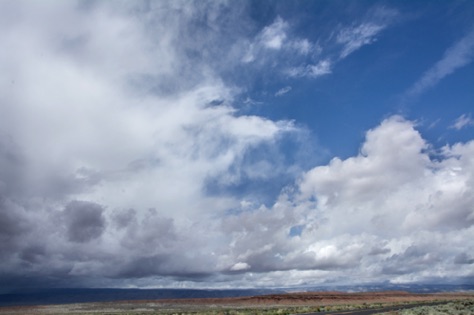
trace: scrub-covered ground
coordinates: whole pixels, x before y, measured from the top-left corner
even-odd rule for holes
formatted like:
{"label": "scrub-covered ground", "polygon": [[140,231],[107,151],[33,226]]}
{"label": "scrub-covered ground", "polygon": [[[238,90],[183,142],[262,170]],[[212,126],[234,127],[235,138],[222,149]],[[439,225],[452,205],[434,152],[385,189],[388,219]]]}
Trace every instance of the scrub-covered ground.
{"label": "scrub-covered ground", "polygon": [[432,306],[422,306],[410,309],[381,313],[384,315],[439,315],[467,315],[474,314],[474,300],[473,299],[469,300],[461,301],[456,301],[445,304],[438,305]]}
{"label": "scrub-covered ground", "polygon": [[435,306],[425,306],[403,311],[392,311],[386,314],[450,314],[457,315],[474,314],[474,293],[424,294],[412,294],[404,292],[369,292],[363,293],[317,292],[306,292],[304,293],[280,294],[250,297],[210,299],[189,299],[138,301],[126,301],[37,306],[0,307],[0,314],[103,314],[192,314],[204,314],[208,315],[227,314],[243,315],[252,314],[289,314],[315,312],[334,312],[346,310],[356,310],[382,307],[391,305],[441,301],[454,301],[447,304]]}

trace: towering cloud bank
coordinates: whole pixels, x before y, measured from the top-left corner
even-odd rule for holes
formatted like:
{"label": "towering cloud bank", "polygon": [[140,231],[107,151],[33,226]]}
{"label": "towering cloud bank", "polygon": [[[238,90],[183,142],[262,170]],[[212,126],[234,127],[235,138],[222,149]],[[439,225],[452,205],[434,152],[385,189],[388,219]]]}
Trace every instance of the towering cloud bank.
{"label": "towering cloud bank", "polygon": [[474,142],[434,149],[423,139],[413,123],[395,115],[385,120],[377,127],[367,132],[365,141],[358,155],[344,160],[335,157],[328,165],[316,167],[305,173],[292,191],[281,195],[277,203],[270,209],[263,208],[224,220],[234,234],[235,260],[246,266],[245,272],[251,270],[260,271],[291,270],[295,283],[328,280],[340,280],[344,277],[351,282],[376,281],[469,281],[472,277],[472,245],[469,241],[474,232],[473,183]]}
{"label": "towering cloud bank", "polygon": [[[229,77],[235,68],[269,66],[273,57],[257,62],[265,52],[297,55],[277,72],[286,77],[290,68],[301,69],[293,75],[312,78],[330,73],[333,62],[319,60],[317,45],[303,38],[289,39],[290,25],[280,18],[254,32],[232,26],[245,15],[220,3],[139,2],[131,4],[96,2],[30,3],[1,1],[0,6],[0,44],[7,49],[0,50],[0,284],[5,287],[33,285],[138,286],[229,286],[286,285],[332,281],[360,282],[367,281],[464,280],[473,278],[474,199],[474,142],[434,148],[422,138],[414,123],[394,115],[369,131],[358,155],[342,160],[337,158],[310,170],[286,159],[289,147],[298,147],[307,131],[294,122],[247,114],[240,110],[239,89]],[[344,47],[341,59],[371,42],[384,27],[357,27],[337,37]],[[270,186],[281,177],[293,178],[290,185],[282,185],[275,195],[260,198],[248,187]],[[216,55],[226,55],[230,62],[217,61]],[[288,86],[275,94],[291,93]]]}

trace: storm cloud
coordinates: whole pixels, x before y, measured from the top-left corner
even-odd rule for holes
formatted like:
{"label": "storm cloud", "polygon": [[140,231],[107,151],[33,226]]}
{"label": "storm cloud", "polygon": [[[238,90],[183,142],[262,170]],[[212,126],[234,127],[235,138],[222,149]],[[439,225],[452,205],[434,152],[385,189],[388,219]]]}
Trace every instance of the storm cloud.
{"label": "storm cloud", "polygon": [[[261,61],[264,49],[283,54],[296,53],[297,57],[274,72],[286,77],[288,69],[318,62],[320,48],[307,39],[288,40],[292,26],[281,18],[262,26],[240,24],[235,30],[233,23],[246,17],[244,2],[231,10],[228,4],[217,2],[141,2],[127,3],[89,2],[44,2],[2,1],[0,5],[0,43],[9,49],[0,50],[0,248],[0,283],[10,287],[25,285],[25,278],[34,279],[35,285],[114,286],[239,286],[292,285],[341,280],[348,282],[393,281],[415,281],[433,278],[433,269],[439,279],[461,279],[473,277],[474,225],[474,141],[436,147],[423,138],[414,122],[399,116],[390,116],[368,131],[358,153],[344,159],[336,157],[326,164],[318,165],[322,157],[302,154],[316,142],[307,140],[308,129],[290,120],[275,120],[244,112],[239,83],[243,78],[228,79],[236,68],[273,64],[271,58]],[[383,27],[360,31],[362,37],[341,52],[345,58],[364,45],[372,43]],[[272,187],[279,177],[287,180],[263,198],[254,186]],[[291,159],[282,151],[292,144]]]}
{"label": "storm cloud", "polygon": [[74,242],[88,242],[101,236],[105,228],[105,220],[102,215],[103,209],[100,205],[91,202],[75,201],[71,201],[66,206],[64,213],[66,223],[68,240]]}

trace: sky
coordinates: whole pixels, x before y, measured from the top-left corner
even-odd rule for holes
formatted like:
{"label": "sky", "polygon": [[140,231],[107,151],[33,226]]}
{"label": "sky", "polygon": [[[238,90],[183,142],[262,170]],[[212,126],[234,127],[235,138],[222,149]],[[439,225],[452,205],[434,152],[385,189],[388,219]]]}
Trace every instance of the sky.
{"label": "sky", "polygon": [[0,0],[0,225],[0,288],[43,287],[235,288],[378,283],[474,283],[474,1],[303,1],[34,1]]}

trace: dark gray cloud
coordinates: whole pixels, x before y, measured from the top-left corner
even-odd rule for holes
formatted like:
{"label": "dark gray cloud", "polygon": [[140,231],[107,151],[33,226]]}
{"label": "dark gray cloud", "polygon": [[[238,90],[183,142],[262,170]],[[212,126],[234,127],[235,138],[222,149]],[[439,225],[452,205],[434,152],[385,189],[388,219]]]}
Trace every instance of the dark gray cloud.
{"label": "dark gray cloud", "polygon": [[435,265],[435,264],[440,262],[441,258],[435,253],[425,248],[421,248],[416,246],[409,246],[403,253],[399,254],[394,254],[384,261],[382,273],[386,274],[401,275],[413,273],[414,271],[425,270],[429,266]]}
{"label": "dark gray cloud", "polygon": [[78,243],[87,242],[99,238],[104,231],[106,224],[103,214],[104,208],[98,204],[92,202],[80,201],[76,200],[69,202],[65,208],[63,213],[67,230],[68,239],[73,242],[80,242]]}
{"label": "dark gray cloud", "polygon": [[169,253],[165,254],[158,254],[151,256],[135,257],[118,270],[114,277],[121,279],[153,277],[154,276],[166,276],[183,280],[190,280],[195,281],[207,278],[211,278],[214,273],[199,267],[193,268],[187,260],[186,255],[176,253],[173,255]]}
{"label": "dark gray cloud", "polygon": [[466,264],[471,265],[469,264],[474,264],[474,258],[471,256],[465,253],[460,253],[454,257],[454,263],[457,264]]}
{"label": "dark gray cloud", "polygon": [[137,221],[136,214],[137,216],[137,211],[133,209],[127,209],[129,210],[119,211],[115,211],[112,216],[112,221],[118,229],[122,229],[126,228],[130,225],[136,225],[137,223],[136,219]]}
{"label": "dark gray cloud", "polygon": [[26,159],[22,153],[21,149],[11,135],[0,133],[0,194],[16,194],[22,192],[23,190],[24,173],[27,163]]}
{"label": "dark gray cloud", "polygon": [[126,230],[121,242],[123,246],[142,252],[155,253],[171,247],[174,245],[177,240],[177,236],[174,224],[173,219],[164,217],[159,214],[156,209],[149,209],[141,220],[136,220],[136,213],[133,209],[120,213],[116,217],[116,221],[120,228],[125,228]]}
{"label": "dark gray cloud", "polygon": [[10,254],[16,250],[23,235],[27,234],[31,226],[30,222],[25,217],[24,210],[19,206],[0,194],[0,252],[4,255]]}
{"label": "dark gray cloud", "polygon": [[35,264],[41,264],[41,263],[46,261],[47,259],[47,252],[45,246],[42,244],[31,244],[22,249],[22,250],[19,254],[19,258],[23,261],[30,264],[34,265]]}
{"label": "dark gray cloud", "polygon": [[389,248],[377,246],[375,246],[371,248],[368,254],[371,255],[378,255],[389,254],[391,250]]}

